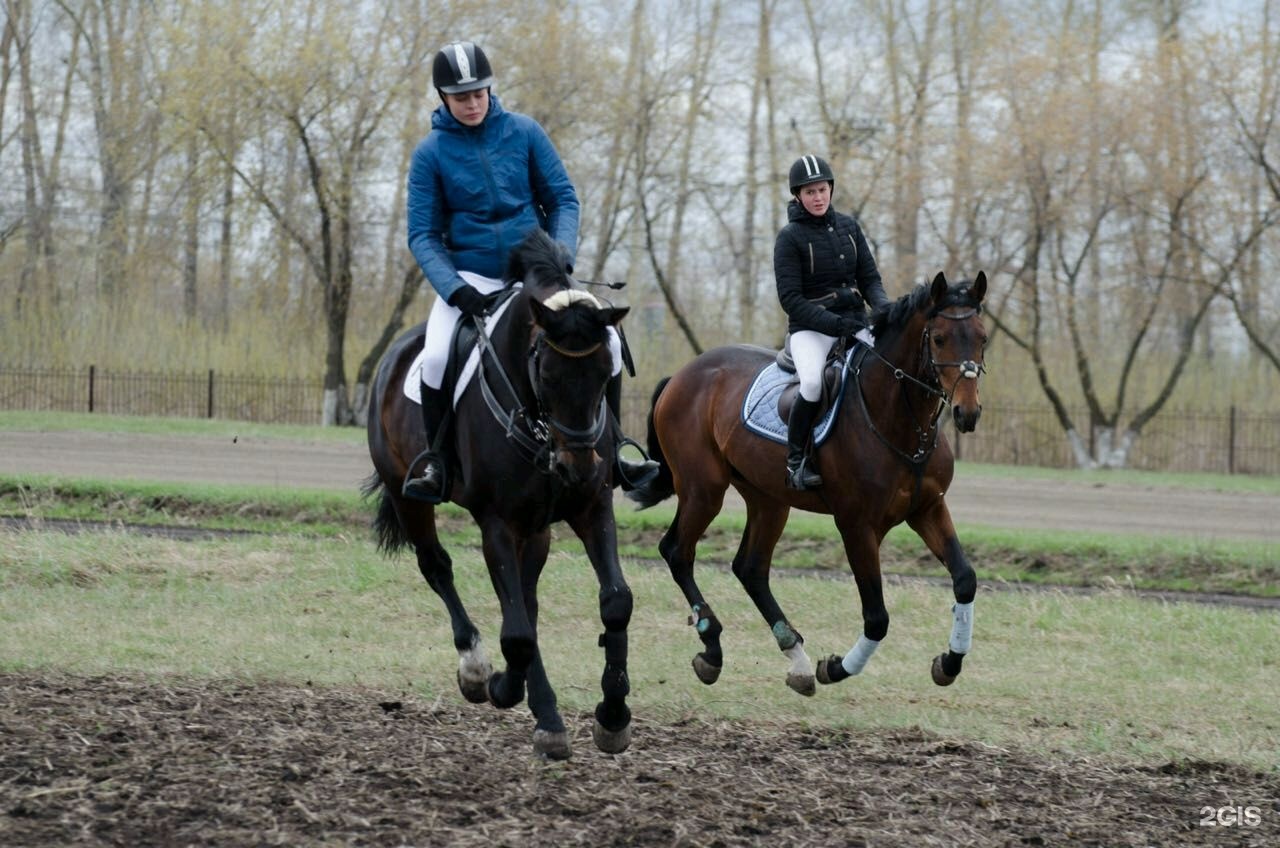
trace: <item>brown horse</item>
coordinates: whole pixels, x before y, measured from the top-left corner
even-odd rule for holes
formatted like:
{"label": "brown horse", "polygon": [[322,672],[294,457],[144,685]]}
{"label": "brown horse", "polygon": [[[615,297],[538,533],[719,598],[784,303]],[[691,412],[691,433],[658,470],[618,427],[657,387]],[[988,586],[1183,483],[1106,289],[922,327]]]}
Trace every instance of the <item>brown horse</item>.
{"label": "brown horse", "polygon": [[381,497],[375,525],[381,547],[388,553],[412,544],[421,574],[446,605],[459,658],[458,684],[465,698],[509,709],[523,700],[527,680],[529,706],[535,717],[534,752],[557,760],[571,756],[570,741],[537,645],[538,581],[548,557],[551,523],[565,521],[579,537],[598,578],[605,664],[601,682],[603,700],[596,706],[593,739],[601,751],[622,752],[631,741],[626,633],[632,610],[632,594],[623,577],[618,559],[610,473],[614,448],[605,393],[612,369],[610,332],[629,310],[605,305],[573,286],[556,245],[539,230],[514,251],[507,279],[523,281],[488,336],[481,332],[481,366],[456,403],[451,500],[469,511],[481,530],[484,558],[502,609],[501,649],[507,668],[495,674],[456,589],[451,559],[437,537],[434,506],[400,496],[409,463],[425,446],[421,412],[401,388],[423,344],[423,324],[403,334],[384,355],[371,393],[367,440],[375,471],[364,492]]}
{"label": "brown horse", "polygon": [[860,595],[863,633],[846,656],[832,655],[818,662],[817,681],[831,684],[860,672],[888,630],[889,615],[884,602],[879,557],[880,543],[892,527],[906,521],[951,573],[955,600],[949,650],[934,659],[930,673],[939,686],[955,680],[970,645],[976,577],[960,546],[944,496],[953,478],[954,456],[940,425],[941,413],[950,404],[959,431],[972,432],[981,414],[978,387],[987,335],[980,315],[988,280],[981,272],[973,282],[950,286],[942,274],[896,301],[874,318],[875,347],[856,349],[827,440],[816,453],[817,469],[824,483],[814,490],[798,491],[785,487],[785,446],[753,432],[744,425],[744,401],[755,377],[774,361],[775,351],[741,345],[717,348],[699,356],[656,388],[649,418],[648,449],[662,470],[649,486],[628,494],[644,508],[675,494],[678,498],[677,514],[658,547],[694,613],[690,619],[705,647],[693,660],[694,671],[705,684],[714,683],[722,669],[721,625],[693,578],[696,542],[721,509],[727,488],[732,484],[745,499],[747,522],[732,568],[790,661],[787,685],[807,696],[816,691],[814,670],[799,634],[781,610],[769,586],[770,561],[792,507],[833,515]]}

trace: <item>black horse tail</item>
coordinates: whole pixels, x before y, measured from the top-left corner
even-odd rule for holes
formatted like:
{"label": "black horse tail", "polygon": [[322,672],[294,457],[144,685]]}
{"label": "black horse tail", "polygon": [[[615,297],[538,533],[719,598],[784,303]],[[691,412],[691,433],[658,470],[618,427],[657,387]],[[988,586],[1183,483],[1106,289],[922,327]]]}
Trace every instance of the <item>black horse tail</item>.
{"label": "black horse tail", "polygon": [[651,507],[675,494],[673,477],[658,440],[654,423],[654,408],[662,392],[672,377],[667,376],[659,381],[652,395],[650,407],[647,417],[647,451],[650,458],[659,464],[658,473],[646,484],[627,493],[626,497],[639,505],[640,510]]}
{"label": "black horse tail", "polygon": [[361,493],[366,499],[373,496],[379,497],[378,509],[372,523],[378,549],[386,555],[391,555],[410,545],[410,541],[405,533],[385,485],[375,470],[362,484]]}

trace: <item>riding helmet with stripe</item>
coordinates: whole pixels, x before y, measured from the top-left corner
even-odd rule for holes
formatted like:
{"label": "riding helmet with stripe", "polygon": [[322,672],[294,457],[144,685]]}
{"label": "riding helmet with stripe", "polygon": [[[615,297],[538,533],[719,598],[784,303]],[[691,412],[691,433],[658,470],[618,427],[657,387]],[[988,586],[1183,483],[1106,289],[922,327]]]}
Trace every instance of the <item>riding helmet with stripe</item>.
{"label": "riding helmet with stripe", "polygon": [[789,178],[791,194],[796,194],[801,187],[817,182],[826,181],[834,187],[834,176],[830,166],[823,158],[812,155],[804,155],[790,167]]}
{"label": "riding helmet with stripe", "polygon": [[436,54],[433,64],[433,85],[443,94],[459,94],[490,87],[493,81],[493,77],[490,63],[482,49],[471,41],[460,41],[447,44]]}

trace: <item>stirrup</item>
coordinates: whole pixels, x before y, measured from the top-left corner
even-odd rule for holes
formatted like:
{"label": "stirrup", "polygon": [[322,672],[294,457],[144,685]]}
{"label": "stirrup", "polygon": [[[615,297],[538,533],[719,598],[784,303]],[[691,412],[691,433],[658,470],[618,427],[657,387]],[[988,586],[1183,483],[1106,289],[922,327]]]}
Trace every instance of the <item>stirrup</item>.
{"label": "stirrup", "polygon": [[410,471],[420,463],[424,463],[422,474],[416,477],[407,474],[402,485],[401,496],[431,504],[438,504],[444,501],[445,481],[445,473],[443,469],[443,458],[428,448],[416,456],[409,465]]}
{"label": "stirrup", "polygon": [[[615,444],[615,466],[618,472],[618,480],[624,491],[629,491],[647,486],[657,475],[660,469],[659,463],[651,459],[642,447],[632,439],[620,434]],[[621,454],[621,448],[626,446],[635,447],[641,454],[643,459],[639,461],[626,460]]]}
{"label": "stirrup", "polygon": [[809,457],[804,457],[794,468],[788,463],[786,484],[788,488],[802,491],[820,487],[823,483],[821,476],[809,467]]}

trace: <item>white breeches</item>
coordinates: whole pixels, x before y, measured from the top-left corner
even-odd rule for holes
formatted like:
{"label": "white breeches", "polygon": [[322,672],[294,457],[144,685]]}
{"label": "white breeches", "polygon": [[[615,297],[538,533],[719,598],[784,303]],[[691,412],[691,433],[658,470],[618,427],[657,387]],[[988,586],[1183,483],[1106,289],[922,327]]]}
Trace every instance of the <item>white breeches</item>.
{"label": "white breeches", "polygon": [[799,393],[806,401],[815,402],[821,399],[823,377],[828,354],[837,338],[814,331],[802,330],[790,333],[790,351],[799,380]]}
{"label": "white breeches", "polygon": [[[448,304],[444,298],[437,296],[428,317],[424,343],[424,358],[422,366],[422,381],[432,389],[441,389],[448,359],[450,343],[457,323],[462,313],[459,309]],[[466,271],[459,271],[460,275],[466,283],[486,295],[503,289],[503,281],[485,277]],[[622,351],[620,338],[615,328],[609,327],[609,347],[613,364],[612,375],[620,374],[622,365]]]}

